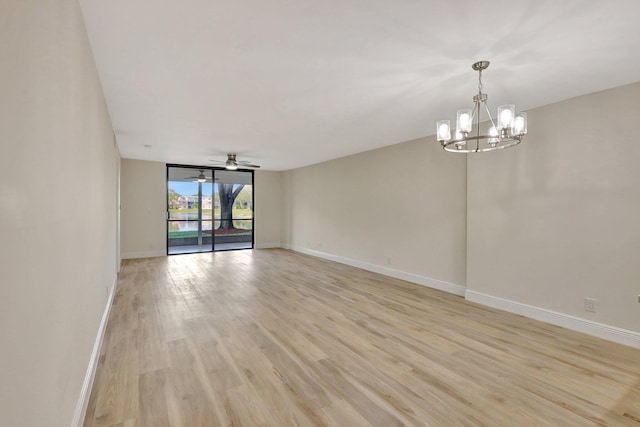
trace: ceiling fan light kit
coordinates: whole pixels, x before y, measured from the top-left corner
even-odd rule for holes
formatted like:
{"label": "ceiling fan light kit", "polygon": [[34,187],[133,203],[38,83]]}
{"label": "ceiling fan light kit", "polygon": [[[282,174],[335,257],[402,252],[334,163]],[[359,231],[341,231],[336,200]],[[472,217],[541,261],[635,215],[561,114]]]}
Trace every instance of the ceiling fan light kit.
{"label": "ceiling fan light kit", "polygon": [[[464,153],[487,152],[512,147],[520,143],[527,132],[527,114],[523,112],[516,114],[514,104],[507,104],[498,107],[496,121],[492,117],[487,103],[488,95],[482,92],[483,88],[482,79],[482,71],[488,68],[490,61],[480,61],[472,64],[472,69],[479,72],[478,94],[473,97],[474,105],[473,109],[461,109],[457,111],[455,136],[452,140],[450,120],[441,120],[436,123],[436,138],[447,152]],[[482,109],[486,112],[489,122],[485,133],[480,133],[481,123],[480,117]],[[475,118],[475,133],[473,132]]]}
{"label": "ceiling fan light kit", "polygon": [[225,166],[227,170],[237,170],[238,166],[236,158],[236,154],[228,153],[228,158],[226,162]]}
{"label": "ceiling fan light kit", "polygon": [[240,168],[246,168],[255,169],[260,168],[260,165],[253,164],[247,161],[238,161],[236,158],[237,155],[234,153],[227,153],[227,160],[225,161],[211,160],[211,162],[217,163],[221,165],[224,165],[225,169],[233,171],[237,170]]}

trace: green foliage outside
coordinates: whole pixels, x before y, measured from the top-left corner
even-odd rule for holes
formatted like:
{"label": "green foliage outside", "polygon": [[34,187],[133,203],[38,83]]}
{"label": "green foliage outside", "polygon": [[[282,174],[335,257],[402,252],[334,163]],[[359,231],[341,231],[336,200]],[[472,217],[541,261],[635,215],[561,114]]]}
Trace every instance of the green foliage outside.
{"label": "green foliage outside", "polygon": [[252,200],[252,186],[245,186],[241,192],[238,195],[235,201],[236,205],[243,202],[251,204]]}
{"label": "green foliage outside", "polygon": [[169,189],[168,192],[168,196],[169,202],[170,204],[177,201],[180,196],[179,192],[178,194],[174,189]]}
{"label": "green foliage outside", "polygon": [[[236,198],[236,203],[241,202],[252,203],[252,186],[245,186],[241,191]],[[169,188],[169,201],[171,202],[178,199],[181,195],[174,190]],[[219,192],[214,191],[213,196],[213,201],[219,202],[220,200],[219,196]],[[197,197],[198,193],[190,195]],[[210,194],[203,194],[203,196],[210,196]]]}
{"label": "green foliage outside", "polygon": [[[252,204],[252,186],[244,186],[234,201],[234,207],[232,211],[233,220],[251,219],[253,215],[252,209],[240,209],[243,203],[250,205]],[[221,219],[221,208],[209,209],[202,208],[202,220],[212,222],[212,213],[214,219]],[[198,237],[198,232],[194,230],[190,231],[169,231],[168,235],[169,239],[182,238]],[[190,213],[198,214],[198,206],[196,202],[193,207],[189,209],[172,208],[168,209],[170,214]],[[168,198],[171,206],[172,202],[176,201],[181,195],[171,188],[168,192]],[[214,202],[219,203],[219,193],[214,191]],[[250,235],[251,229],[245,232],[233,233],[235,235]],[[239,225],[241,228],[243,225]]]}
{"label": "green foliage outside", "polygon": [[[198,232],[194,230],[195,231],[170,231],[168,234],[169,239],[181,238],[185,238],[198,237]],[[251,234],[251,230],[247,230],[240,233],[233,233],[234,236],[241,235],[249,235]],[[210,236],[210,234],[203,234],[203,236]]]}
{"label": "green foliage outside", "polygon": [[[252,218],[252,209],[233,209],[233,215],[234,219]],[[169,209],[169,213],[198,213],[198,209],[196,207],[191,209]],[[203,219],[211,218],[212,209],[202,209]],[[220,207],[213,210],[216,218],[220,218]]]}

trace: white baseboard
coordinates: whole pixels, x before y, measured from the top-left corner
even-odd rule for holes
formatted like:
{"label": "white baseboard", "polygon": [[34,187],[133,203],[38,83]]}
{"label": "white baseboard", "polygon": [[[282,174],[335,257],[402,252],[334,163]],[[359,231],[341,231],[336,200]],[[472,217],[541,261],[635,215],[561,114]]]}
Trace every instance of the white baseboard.
{"label": "white baseboard", "polygon": [[633,347],[640,348],[640,333],[635,332],[599,323],[569,315],[533,306],[473,291],[467,290],[465,294],[465,299],[474,302],[520,315],[555,325]]}
{"label": "white baseboard", "polygon": [[259,244],[255,244],[254,247],[256,249],[264,249],[279,248],[283,247],[278,243],[261,243]]}
{"label": "white baseboard", "polygon": [[378,265],[352,259],[293,245],[286,244],[281,247],[298,252],[348,265],[387,276],[403,280],[420,285],[440,290],[460,296],[464,296],[466,287],[431,278]]}
{"label": "white baseboard", "polygon": [[156,250],[152,251],[134,252],[122,253],[122,259],[134,259],[143,258],[162,257],[167,256],[166,251],[161,251]]}
{"label": "white baseboard", "polygon": [[83,384],[72,422],[71,427],[82,427],[86,413],[91,391],[96,373],[98,362],[106,328],[117,284],[117,276],[110,290],[105,309],[101,321],[96,338]]}

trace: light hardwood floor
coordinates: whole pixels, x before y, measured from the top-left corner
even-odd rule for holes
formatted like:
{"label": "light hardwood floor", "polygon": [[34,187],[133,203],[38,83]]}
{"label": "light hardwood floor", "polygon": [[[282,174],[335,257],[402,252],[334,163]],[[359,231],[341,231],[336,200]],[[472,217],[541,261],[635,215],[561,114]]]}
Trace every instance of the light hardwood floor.
{"label": "light hardwood floor", "polygon": [[478,426],[640,426],[640,351],[468,302],[460,297],[346,266],[284,250],[257,250],[188,255],[126,261],[119,281],[84,426],[187,426]]}

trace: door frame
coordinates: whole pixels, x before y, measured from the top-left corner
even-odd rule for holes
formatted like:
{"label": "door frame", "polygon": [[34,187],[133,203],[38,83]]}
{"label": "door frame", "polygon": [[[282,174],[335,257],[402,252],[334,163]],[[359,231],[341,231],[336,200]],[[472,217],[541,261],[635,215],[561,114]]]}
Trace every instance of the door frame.
{"label": "door frame", "polygon": [[[252,193],[251,198],[251,223],[252,227],[251,232],[251,248],[245,248],[215,249],[215,214],[213,213],[215,208],[215,192],[214,188],[215,182],[215,175],[216,171],[228,171],[223,167],[205,166],[168,163],[166,165],[165,192],[165,228],[166,250],[167,256],[178,255],[182,253],[169,253],[169,192],[169,169],[173,167],[176,168],[185,168],[189,169],[211,171],[212,175],[212,234],[211,251],[189,252],[183,254],[196,253],[223,252],[226,251],[255,249],[255,170],[239,168],[234,172],[251,172],[251,178]],[[202,221],[202,217],[198,220]]]}

